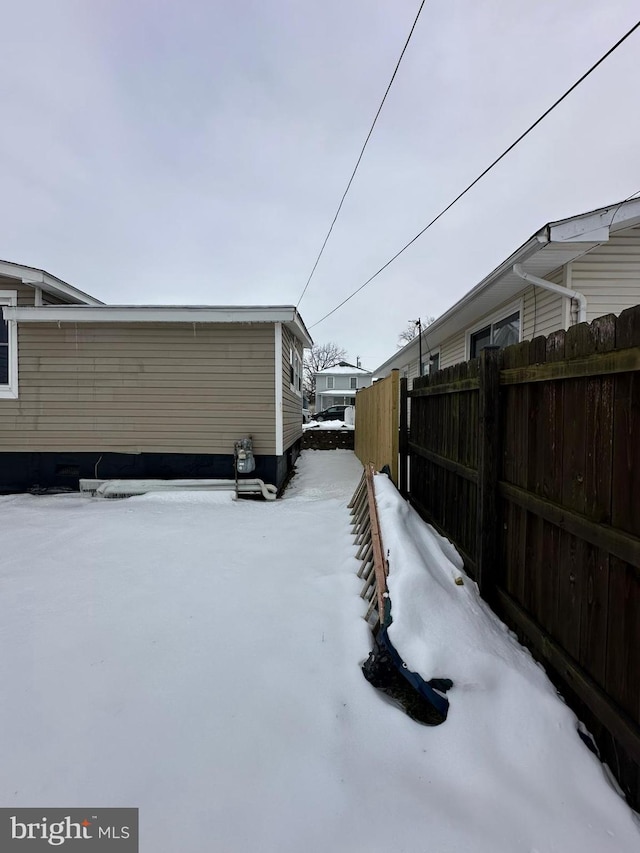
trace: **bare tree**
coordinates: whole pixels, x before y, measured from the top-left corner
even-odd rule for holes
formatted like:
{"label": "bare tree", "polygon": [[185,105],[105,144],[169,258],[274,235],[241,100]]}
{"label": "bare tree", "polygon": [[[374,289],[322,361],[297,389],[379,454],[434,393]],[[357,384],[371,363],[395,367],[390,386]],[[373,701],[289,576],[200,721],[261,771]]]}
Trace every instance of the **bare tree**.
{"label": "bare tree", "polygon": [[[401,348],[414,339],[418,333],[418,325],[417,321],[408,321],[406,328],[399,334],[397,347]],[[423,330],[432,323],[436,319],[432,316],[429,316],[421,320],[421,324]]]}
{"label": "bare tree", "polygon": [[315,373],[319,372],[329,367],[332,367],[342,360],[346,359],[346,350],[339,346],[333,342],[329,342],[324,344],[315,344],[311,349],[306,351],[304,362],[304,391],[310,403],[315,403]]}

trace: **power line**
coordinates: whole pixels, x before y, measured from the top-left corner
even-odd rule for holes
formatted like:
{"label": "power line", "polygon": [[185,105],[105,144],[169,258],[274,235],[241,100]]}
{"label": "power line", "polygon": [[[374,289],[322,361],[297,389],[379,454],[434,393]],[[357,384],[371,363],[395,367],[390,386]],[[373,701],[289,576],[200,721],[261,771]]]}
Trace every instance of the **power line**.
{"label": "power line", "polygon": [[426,0],[422,0],[414,21],[390,80],[365,140],[335,214],[310,274],[300,296],[296,306],[299,306],[308,288],[334,227],[359,166],[382,109],[399,68],[418,21]]}
{"label": "power line", "polygon": [[319,320],[312,324],[309,329],[318,325],[342,307],[369,284],[388,267],[441,218],[446,213],[504,158],[532,131],[625,41],[640,25],[640,20],[629,30],[596,62],[508,147],[418,233],[368,279],[341,302]]}

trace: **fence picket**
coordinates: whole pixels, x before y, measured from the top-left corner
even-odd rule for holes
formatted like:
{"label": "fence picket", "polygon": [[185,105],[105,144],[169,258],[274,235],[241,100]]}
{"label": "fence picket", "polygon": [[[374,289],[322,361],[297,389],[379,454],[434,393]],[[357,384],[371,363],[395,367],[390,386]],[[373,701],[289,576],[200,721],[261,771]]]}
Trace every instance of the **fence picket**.
{"label": "fence picket", "polygon": [[640,311],[640,307],[611,315],[511,347],[500,353],[501,371],[492,369],[498,355],[485,350],[482,357],[415,380],[413,390],[402,393],[403,409],[411,408],[405,452],[409,471],[405,494],[423,517],[456,544],[483,593],[548,662],[556,667],[556,674],[599,735],[601,749],[633,804],[640,806],[640,669],[636,663],[640,638]]}

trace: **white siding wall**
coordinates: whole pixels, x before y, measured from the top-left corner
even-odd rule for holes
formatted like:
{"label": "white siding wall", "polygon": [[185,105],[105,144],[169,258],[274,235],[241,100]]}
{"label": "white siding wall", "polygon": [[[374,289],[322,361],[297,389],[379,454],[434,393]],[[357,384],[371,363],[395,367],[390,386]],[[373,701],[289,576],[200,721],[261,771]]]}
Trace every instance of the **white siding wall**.
{"label": "white siding wall", "polygon": [[[546,276],[549,281],[581,292],[587,297],[587,318],[588,322],[607,313],[618,314],[626,308],[640,304],[640,226],[611,237],[608,243],[599,246],[572,263]],[[529,340],[537,336],[546,336],[560,329],[566,329],[575,320],[568,301],[561,296],[528,284],[502,305],[484,317],[479,317],[473,325],[479,327],[484,320],[489,321],[511,303],[519,299],[523,300],[522,339]],[[444,368],[466,360],[466,328],[440,343],[440,366]],[[409,388],[418,373],[417,355],[413,362],[401,366],[400,370],[408,369]]]}
{"label": "white siding wall", "polygon": [[[567,301],[562,297],[540,287],[529,286],[524,291],[524,303],[523,340],[529,340],[538,336],[546,336],[559,329],[565,329],[565,312],[562,305]],[[564,268],[560,268],[553,274],[546,276],[547,280],[555,284],[564,285]]]}
{"label": "white siding wall", "polygon": [[612,237],[609,242],[598,247],[572,264],[572,287],[585,295],[587,299],[587,316],[588,322],[607,313],[619,314],[622,310],[640,303],[640,229],[634,228]]}
{"label": "white siding wall", "polygon": [[440,364],[441,368],[445,368],[466,360],[466,335],[464,330],[445,340],[440,346]]}

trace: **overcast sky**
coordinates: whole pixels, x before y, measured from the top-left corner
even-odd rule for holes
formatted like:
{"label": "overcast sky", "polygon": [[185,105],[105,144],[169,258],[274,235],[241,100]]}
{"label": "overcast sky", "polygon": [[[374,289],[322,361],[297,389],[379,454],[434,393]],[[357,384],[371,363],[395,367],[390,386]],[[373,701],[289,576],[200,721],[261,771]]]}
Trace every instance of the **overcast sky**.
{"label": "overcast sky", "polygon": [[[417,11],[420,0],[13,0],[4,0],[1,13],[0,258],[42,268],[108,303],[296,304]],[[299,311],[309,327],[377,270],[638,20],[638,0],[428,0],[331,239]],[[371,370],[391,355],[408,318],[441,314],[545,223],[619,200],[640,189],[640,34],[639,30],[459,204],[361,294],[311,332],[317,342],[335,341]]]}

